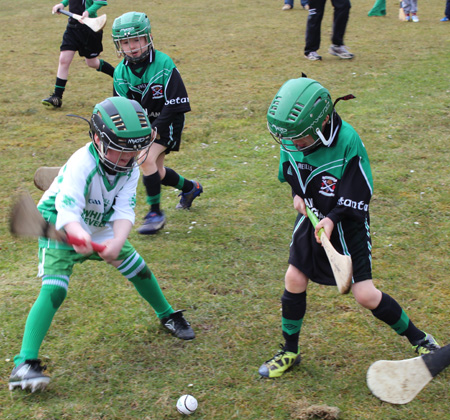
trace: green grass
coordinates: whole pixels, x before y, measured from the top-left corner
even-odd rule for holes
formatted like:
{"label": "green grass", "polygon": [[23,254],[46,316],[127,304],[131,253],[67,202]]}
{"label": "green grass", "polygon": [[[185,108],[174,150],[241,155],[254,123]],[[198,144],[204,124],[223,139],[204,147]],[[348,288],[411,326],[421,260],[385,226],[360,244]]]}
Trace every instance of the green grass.
{"label": "green grass", "polygon": [[[188,114],[181,152],[169,155],[166,163],[187,177],[200,180],[205,191],[189,211],[175,211],[177,191],[165,188],[162,201],[169,222],[161,233],[147,239],[133,232],[130,239],[152,268],[173,307],[189,311],[185,314],[198,334],[195,342],[181,342],[162,331],[154,314],[131,286],[112,267],[90,262],[75,268],[67,297],[43,344],[40,355],[53,378],[48,390],[41,394],[9,393],[7,385],[14,355],[19,351],[26,316],[39,291],[36,242],[11,237],[8,231],[8,212],[15,193],[27,188],[37,202],[40,195],[31,182],[36,167],[61,165],[70,154],[88,141],[86,124],[65,116],[68,112],[88,117],[95,104],[111,94],[111,79],[88,68],[78,56],[73,60],[62,110],[47,110],[39,103],[53,88],[60,42],[66,18],[51,15],[52,5],[21,0],[2,5],[0,122],[1,126],[0,257],[0,419],[172,420],[180,417],[174,406],[180,394],[191,393],[200,401],[195,419],[299,419],[301,408],[322,404],[340,408],[340,419],[442,419],[450,410],[448,370],[436,378],[409,404],[400,407],[382,403],[372,396],[365,383],[366,370],[375,360],[413,358],[409,345],[348,296],[339,296],[336,289],[311,284],[308,293],[308,309],[301,335],[302,364],[276,381],[260,380],[256,371],[261,363],[273,355],[281,341],[280,304],[292,225],[295,218],[288,186],[277,182],[278,151],[266,129],[265,116],[270,101],[284,81],[304,73],[328,86],[333,98],[353,92],[357,99],[339,103],[338,111],[362,136],[371,159],[375,188],[371,209],[375,285],[396,298],[419,327],[425,328],[445,345],[450,325],[448,314],[450,209],[449,191],[449,52],[448,24],[440,23],[445,2],[436,0],[419,3],[420,24],[398,22],[398,1],[387,0],[388,17],[367,18],[373,1],[354,1],[345,41],[357,58],[349,62],[327,55],[332,17],[332,3],[328,1],[322,29],[322,62],[307,62],[302,55],[306,14],[297,3],[293,12],[281,12],[282,2],[230,0],[224,2],[188,1],[113,1],[104,11],[108,16],[102,57],[113,64],[118,63],[109,34],[113,18],[132,9],[149,13],[156,47],[170,55],[181,71],[191,99],[192,112]],[[143,185],[139,185],[137,214],[140,219],[146,212]]]}

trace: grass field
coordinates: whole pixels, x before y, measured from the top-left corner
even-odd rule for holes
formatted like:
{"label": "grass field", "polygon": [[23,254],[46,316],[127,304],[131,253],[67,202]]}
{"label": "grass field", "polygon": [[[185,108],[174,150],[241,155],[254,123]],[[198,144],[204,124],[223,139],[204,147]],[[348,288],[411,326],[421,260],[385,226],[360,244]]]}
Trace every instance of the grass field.
{"label": "grass field", "polygon": [[[113,1],[101,11],[108,14],[102,57],[113,64],[118,62],[109,34],[114,17],[132,9],[149,13],[156,47],[170,55],[177,64],[189,92],[193,111],[187,117],[181,152],[169,155],[166,163],[187,177],[201,181],[205,191],[189,211],[176,211],[177,191],[164,188],[162,204],[169,222],[160,234],[147,238],[132,232],[131,241],[153,270],[173,307],[186,311],[198,337],[192,342],[182,342],[165,333],[147,305],[117,272],[104,264],[87,263],[75,269],[67,298],[57,315],[39,353],[53,378],[48,389],[41,394],[9,393],[7,384],[15,354],[19,351],[26,317],[40,289],[35,241],[12,238],[8,230],[8,213],[14,194],[29,189],[37,203],[41,193],[33,187],[33,172],[40,166],[61,166],[70,154],[88,141],[87,126],[81,120],[65,117],[68,112],[89,117],[94,105],[112,94],[111,78],[89,69],[78,55],[72,65],[62,110],[46,110],[39,102],[52,91],[55,80],[59,47],[67,18],[50,14],[54,3],[19,0],[2,4],[0,125],[1,178],[0,203],[0,419],[91,420],[169,420],[181,418],[174,407],[179,396],[189,392],[199,400],[199,408],[192,418],[210,420],[302,419],[307,408],[318,404],[340,409],[340,419],[444,419],[450,411],[449,370],[442,373],[409,404],[397,407],[376,400],[366,386],[365,375],[370,364],[379,359],[402,359],[414,356],[407,342],[356,304],[351,295],[340,296],[336,289],[311,284],[308,290],[308,310],[301,333],[302,364],[275,381],[259,379],[258,366],[273,355],[281,341],[280,304],[292,225],[295,219],[289,187],[277,181],[278,149],[266,129],[266,109],[282,83],[305,73],[329,88],[333,98],[353,92],[357,99],[339,103],[337,112],[361,134],[371,159],[375,190],[371,205],[375,285],[396,298],[418,326],[429,331],[444,345],[448,342],[450,198],[449,155],[449,24],[439,22],[445,7],[444,0],[419,1],[419,24],[398,21],[398,1],[387,0],[387,17],[367,18],[373,0],[354,0],[346,36],[346,44],[357,57],[349,62],[327,54],[333,9],[328,1],[322,29],[322,62],[309,62],[303,58],[306,15],[297,2],[293,11],[281,12],[282,0],[231,0],[213,3],[202,0]],[[142,185],[138,186],[138,219],[147,212]]]}

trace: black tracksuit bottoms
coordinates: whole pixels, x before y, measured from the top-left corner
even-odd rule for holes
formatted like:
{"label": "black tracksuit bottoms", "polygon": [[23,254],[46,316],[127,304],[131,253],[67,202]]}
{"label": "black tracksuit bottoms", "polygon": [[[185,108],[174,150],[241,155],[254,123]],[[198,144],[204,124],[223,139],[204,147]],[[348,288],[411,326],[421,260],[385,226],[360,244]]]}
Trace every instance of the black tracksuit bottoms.
{"label": "black tracksuit bottoms", "polygon": [[[305,55],[313,51],[317,51],[320,47],[321,35],[321,24],[324,13],[326,0],[309,0],[309,13],[307,23],[305,41]],[[348,20],[351,6],[350,0],[330,0],[334,8],[333,27],[333,31],[331,39],[332,43],[339,46],[344,44],[344,36]]]}

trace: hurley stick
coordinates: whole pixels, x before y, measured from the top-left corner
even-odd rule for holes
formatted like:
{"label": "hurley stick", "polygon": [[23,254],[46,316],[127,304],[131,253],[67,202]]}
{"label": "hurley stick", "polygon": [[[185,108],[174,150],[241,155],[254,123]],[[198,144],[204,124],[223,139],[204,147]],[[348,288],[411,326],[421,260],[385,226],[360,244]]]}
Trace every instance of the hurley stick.
{"label": "hurley stick", "polygon": [[55,178],[59,174],[60,167],[41,167],[36,170],[34,177],[34,183],[37,188],[45,192],[50,186]]}
{"label": "hurley stick", "polygon": [[106,23],[107,18],[105,14],[102,15],[96,18],[83,17],[80,15],[72,13],[63,9],[59,9],[58,12],[73,18],[84,24],[90,28],[95,32],[102,30]]}
{"label": "hurley stick", "polygon": [[423,356],[397,361],[392,361],[380,360],[372,364],[367,371],[367,384],[371,392],[378,398],[383,401],[393,404],[405,404],[413,400],[418,393],[436,376],[447,367],[450,365],[450,344],[432,352]]}
{"label": "hurley stick", "polygon": [[[45,221],[29,193],[23,193],[16,201],[13,206],[10,215],[10,232],[16,236],[37,237],[42,237],[73,245],[80,246],[85,245],[85,242],[62,231],[56,230],[55,226]],[[101,252],[105,249],[104,245],[92,242],[92,247],[94,251]]]}
{"label": "hurley stick", "polygon": [[[350,290],[352,282],[352,278],[353,274],[351,257],[347,255],[343,255],[337,252],[326,235],[322,228],[319,232],[319,236],[323,247],[325,251],[333,272],[334,277],[339,291],[342,294],[347,294]],[[306,206],[307,215],[314,227],[315,228],[319,221],[316,215]]]}

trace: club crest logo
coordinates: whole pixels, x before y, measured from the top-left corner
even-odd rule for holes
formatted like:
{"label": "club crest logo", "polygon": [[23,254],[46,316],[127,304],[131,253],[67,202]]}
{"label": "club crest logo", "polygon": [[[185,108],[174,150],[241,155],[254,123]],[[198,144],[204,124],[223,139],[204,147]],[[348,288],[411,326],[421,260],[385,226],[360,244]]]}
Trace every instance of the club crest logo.
{"label": "club crest logo", "polygon": [[152,99],[159,99],[163,98],[163,85],[153,85],[151,86],[152,94]]}
{"label": "club crest logo", "polygon": [[326,196],[331,197],[335,196],[335,191],[336,187],[337,179],[331,176],[322,176],[321,188],[320,189],[319,193]]}

